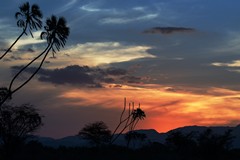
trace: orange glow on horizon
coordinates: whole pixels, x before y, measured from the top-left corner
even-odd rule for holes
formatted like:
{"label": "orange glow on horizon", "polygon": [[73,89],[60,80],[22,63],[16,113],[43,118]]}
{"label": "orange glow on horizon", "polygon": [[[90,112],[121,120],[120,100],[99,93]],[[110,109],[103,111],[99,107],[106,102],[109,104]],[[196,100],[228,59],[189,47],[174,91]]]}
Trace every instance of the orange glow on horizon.
{"label": "orange glow on horizon", "polygon": [[[208,126],[221,125],[236,125],[235,123],[240,120],[239,114],[240,109],[238,105],[240,100],[240,92],[233,91],[219,88],[209,88],[208,93],[215,93],[213,94],[197,94],[186,92],[176,92],[168,91],[163,88],[147,88],[124,86],[120,88],[101,88],[92,90],[86,89],[75,89],[67,91],[61,94],[59,98],[69,99],[69,104],[77,107],[86,106],[97,106],[107,108],[113,108],[121,110],[123,106],[123,98],[126,97],[128,102],[132,101],[136,103],[136,104],[141,103],[141,108],[146,112],[147,118],[138,124],[137,129],[142,129],[153,128],[160,132],[164,132],[179,127],[190,125],[204,125]],[[77,99],[82,99],[78,101]]]}

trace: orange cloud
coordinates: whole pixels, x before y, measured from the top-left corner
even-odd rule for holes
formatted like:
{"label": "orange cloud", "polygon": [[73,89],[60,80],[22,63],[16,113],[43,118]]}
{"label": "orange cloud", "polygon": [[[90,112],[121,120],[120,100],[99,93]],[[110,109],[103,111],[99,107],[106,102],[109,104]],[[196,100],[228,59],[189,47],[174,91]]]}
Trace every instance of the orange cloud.
{"label": "orange cloud", "polygon": [[140,123],[138,127],[141,128],[154,128],[161,132],[187,125],[236,125],[231,123],[240,120],[240,118],[238,114],[240,110],[238,106],[240,99],[240,92],[217,88],[209,88],[208,93],[215,93],[213,94],[195,94],[187,92],[171,92],[167,91],[163,88],[145,88],[137,87],[123,86],[120,88],[101,88],[92,90],[86,89],[77,90],[77,89],[66,91],[58,97],[71,100],[69,105],[80,106],[98,106],[106,108],[115,108],[121,110],[123,106],[123,97],[127,97],[127,100],[132,101],[136,103],[140,102],[142,109],[147,113],[147,119]]}

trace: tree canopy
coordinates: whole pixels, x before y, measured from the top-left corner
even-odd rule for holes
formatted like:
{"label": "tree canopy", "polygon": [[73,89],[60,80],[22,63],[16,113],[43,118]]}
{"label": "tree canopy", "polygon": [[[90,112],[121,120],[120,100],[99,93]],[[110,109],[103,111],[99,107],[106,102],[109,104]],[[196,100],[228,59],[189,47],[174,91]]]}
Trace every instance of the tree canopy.
{"label": "tree canopy", "polygon": [[105,144],[110,142],[111,135],[111,131],[109,130],[107,125],[102,121],[96,121],[98,122],[91,123],[84,126],[78,134],[81,137],[85,139],[91,141],[89,142],[97,146]]}

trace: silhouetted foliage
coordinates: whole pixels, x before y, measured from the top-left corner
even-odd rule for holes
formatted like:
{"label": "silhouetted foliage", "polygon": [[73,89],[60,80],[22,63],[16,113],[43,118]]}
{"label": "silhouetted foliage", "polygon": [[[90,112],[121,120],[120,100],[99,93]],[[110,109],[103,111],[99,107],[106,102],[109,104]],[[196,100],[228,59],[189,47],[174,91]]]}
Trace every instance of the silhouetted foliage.
{"label": "silhouetted foliage", "polygon": [[137,141],[143,142],[147,137],[146,134],[142,133],[139,133],[135,131],[130,131],[126,133],[124,137],[127,142],[127,147],[129,147],[130,143],[133,142],[133,148],[134,146],[134,142]]}
{"label": "silhouetted foliage", "polygon": [[98,146],[106,144],[110,142],[111,135],[111,131],[110,131],[105,123],[101,121],[97,122],[96,122],[85,125],[78,134],[81,137],[85,139],[90,141],[90,142],[96,146]]}
{"label": "silhouetted foliage", "polygon": [[46,21],[46,26],[44,26],[45,31],[41,33],[41,39],[46,39],[48,44],[49,44],[49,50],[47,51],[47,55],[49,51],[52,50],[53,56],[54,58],[54,53],[56,53],[56,49],[58,52],[62,46],[64,48],[67,39],[69,35],[70,31],[69,27],[67,27],[66,23],[67,23],[64,17],[60,17],[59,20],[56,16],[52,15],[49,19],[48,17]]}
{"label": "silhouetted foliage", "polygon": [[41,29],[42,25],[42,20],[41,22],[42,17],[42,13],[38,5],[34,4],[31,7],[29,3],[30,2],[27,2],[25,3],[19,7],[20,11],[18,12],[16,12],[15,17],[18,21],[17,22],[17,26],[23,29],[22,33],[18,36],[18,37],[13,43],[5,52],[0,58],[0,60],[8,53],[21,37],[25,34],[27,35],[27,28],[33,38],[32,29],[36,29],[35,30]]}
{"label": "silhouetted foliage", "polygon": [[234,137],[231,134],[232,131],[230,130],[226,131],[223,135],[214,134],[212,130],[211,129],[207,129],[207,130],[200,134],[198,138],[198,143],[200,155],[209,155],[205,158],[209,158],[210,159],[214,157],[215,159],[217,154],[218,155],[220,154],[218,153],[223,153],[230,149],[231,144]]}
{"label": "silhouetted foliage", "polygon": [[198,148],[197,147],[197,143],[195,140],[196,136],[195,132],[191,132],[186,134],[183,134],[182,132],[176,131],[178,132],[172,132],[167,136],[165,144],[168,150],[171,152],[175,153],[178,158],[181,159],[190,159],[188,160],[195,159],[196,157],[196,152]]}
{"label": "silhouetted foliage", "polygon": [[[139,120],[144,120],[145,116],[146,117],[145,113],[140,107],[140,102],[137,109],[135,109],[134,102],[130,103],[129,102],[128,109],[126,103],[126,98],[124,98],[124,105],[123,110],[120,116],[120,121],[119,123],[115,129],[112,135],[111,142],[112,145],[120,135],[128,128],[129,128],[129,131],[133,131],[137,124],[138,124]],[[115,135],[118,130],[120,130],[118,134],[116,135]]]}
{"label": "silhouetted foliage", "polygon": [[208,129],[200,133],[196,132],[191,132],[183,134],[182,132],[171,132],[166,139],[166,143],[165,144],[168,149],[175,154],[180,158],[185,159],[202,159],[206,160],[211,159],[221,159],[225,160],[229,156],[229,152],[232,141],[234,137],[231,135],[231,131],[230,130],[226,131],[223,135],[216,134],[210,129]]}
{"label": "silhouetted foliage", "polygon": [[197,147],[197,144],[195,140],[194,139],[195,133],[193,132],[187,133],[189,134],[183,134],[182,132],[176,131],[178,132],[171,132],[166,139],[166,145],[170,148],[176,151],[184,152],[188,152]]}
{"label": "silhouetted foliage", "polygon": [[[24,67],[15,75],[10,84],[9,89],[10,90],[12,94],[21,88],[25,85],[35,76],[42,66],[50,50],[52,50],[54,54],[56,52],[55,48],[59,51],[61,47],[64,47],[66,40],[69,35],[69,29],[66,25],[66,20],[62,17],[59,18],[59,20],[56,16],[52,16],[52,17],[47,19],[46,22],[46,26],[43,28],[47,31],[45,31],[41,33],[41,38],[46,38],[48,45],[44,51],[36,57]],[[41,62],[37,68],[27,80],[19,86],[16,89],[12,90],[12,86],[16,78],[25,70],[34,62],[42,56],[43,56],[44,54],[44,56],[41,61]]]}
{"label": "silhouetted foliage", "polygon": [[[114,145],[108,146],[103,146],[99,148],[77,147],[66,147],[62,146],[57,148],[53,148],[45,146],[36,141],[32,141],[22,146],[21,152],[16,153],[12,159],[13,160],[114,160],[172,160],[206,160],[208,155],[206,155],[203,157],[196,153],[192,154],[193,153],[184,153],[185,155],[176,151],[170,150],[162,144],[158,143],[154,143],[150,145],[143,147],[139,149],[133,149]],[[240,160],[240,149],[233,149],[235,150],[230,150],[223,154],[222,152],[217,153],[219,158],[211,158],[218,160]],[[4,159],[1,157],[0,155],[0,159]]]}
{"label": "silhouetted foliage", "polygon": [[23,144],[26,139],[27,139],[29,135],[38,129],[42,126],[42,117],[33,106],[28,104],[23,104],[25,105],[18,106],[4,105],[1,107],[0,116],[0,136],[1,144],[3,148],[5,153],[8,155],[16,149],[19,145]]}
{"label": "silhouetted foliage", "polygon": [[[48,44],[44,51],[37,56],[21,69],[17,72],[17,73],[12,79],[9,86],[8,91],[9,89],[9,93],[6,97],[1,103],[0,101],[0,106],[14,93],[20,89],[28,83],[38,72],[41,68],[46,58],[50,51],[52,51],[54,57],[54,53],[56,53],[56,49],[58,52],[62,46],[62,48],[65,46],[67,38],[68,38],[70,31],[69,32],[69,27],[67,27],[66,21],[64,17],[60,17],[59,19],[55,16],[54,15],[50,17],[52,18],[47,18],[46,22],[46,26],[44,27],[45,31],[41,33],[41,39],[46,38]],[[13,85],[15,81],[20,75],[23,72],[33,63],[37,60],[41,58],[42,57],[41,61],[39,65],[33,73],[21,84],[13,89]]]}
{"label": "silhouetted foliage", "polygon": [[[10,100],[11,99],[11,96],[8,96],[9,95],[9,91],[8,88],[5,87],[0,87],[0,104],[3,102],[7,100],[6,97],[8,97],[8,100]],[[1,105],[0,105],[0,108],[1,108]],[[6,100],[5,100],[6,99]]]}

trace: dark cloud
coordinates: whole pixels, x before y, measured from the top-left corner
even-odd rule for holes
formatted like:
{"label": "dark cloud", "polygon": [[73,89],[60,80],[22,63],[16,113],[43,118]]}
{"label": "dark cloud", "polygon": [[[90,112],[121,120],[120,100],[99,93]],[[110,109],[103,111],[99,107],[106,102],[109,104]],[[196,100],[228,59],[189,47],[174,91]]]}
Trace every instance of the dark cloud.
{"label": "dark cloud", "polygon": [[[2,52],[4,52],[8,49],[6,49],[8,44],[4,41],[2,40],[0,40],[0,47],[1,45],[0,51]],[[0,37],[0,39],[3,39],[3,37]],[[10,50],[10,52],[11,52],[11,51]]]}
{"label": "dark cloud", "polygon": [[92,77],[88,74],[89,70],[89,69],[85,67],[75,66],[68,66],[68,67],[60,69],[51,70],[47,70],[45,69],[41,72],[41,76],[39,78],[40,81],[56,83],[57,84],[63,84],[67,83],[74,84],[96,84],[94,81],[93,77]]}
{"label": "dark cloud", "polygon": [[[10,53],[9,56],[7,54],[4,58],[3,61],[8,61],[23,60],[29,60],[29,58],[23,58],[19,56],[13,55],[10,56]],[[16,52],[23,52],[34,53],[35,51],[35,50],[31,48],[26,48],[28,49],[18,49],[13,51]],[[0,51],[4,52],[3,53],[8,49],[0,49]],[[9,52],[13,52],[11,49]]]}
{"label": "dark cloud", "polygon": [[12,55],[13,56],[7,57],[9,58],[4,58],[3,61],[9,62],[9,61],[22,60],[24,59],[22,58],[21,57]]}
{"label": "dark cloud", "polygon": [[117,84],[113,85],[109,85],[109,88],[121,88],[123,86],[120,84]]}
{"label": "dark cloud", "polygon": [[[38,74],[39,75],[38,80],[44,82],[49,82],[55,84],[67,84],[83,86],[83,87],[98,88],[102,87],[101,83],[116,83],[120,85],[123,83],[125,84],[128,83],[140,83],[141,79],[140,77],[136,77],[128,74],[126,70],[120,68],[116,68],[112,67],[111,68],[103,69],[96,67],[81,66],[75,65],[71,65],[73,66],[68,66],[64,68],[54,69],[41,69]],[[26,70],[27,73],[33,73],[36,69],[35,67],[31,67]],[[13,65],[12,70],[18,70],[22,68],[22,66],[14,66]]]}
{"label": "dark cloud", "polygon": [[[56,69],[50,70],[52,69],[42,69],[39,71],[39,75],[38,80],[44,82],[50,82],[54,84],[64,84],[81,85],[91,87],[95,86],[99,87],[100,86],[96,81],[95,83],[95,78],[92,74],[93,70],[90,68],[86,66],[80,66],[74,65],[72,66],[68,66],[64,68]],[[32,73],[37,69],[34,67],[26,69],[26,72],[31,73]],[[21,68],[18,66],[14,66],[11,68],[15,70]]]}
{"label": "dark cloud", "polygon": [[70,54],[63,54],[67,57],[70,57]]}
{"label": "dark cloud", "polygon": [[107,71],[107,74],[112,75],[118,76],[122,75],[126,75],[127,71],[123,69],[117,68],[109,68],[105,71]]}
{"label": "dark cloud", "polygon": [[104,82],[107,83],[114,83],[115,80],[112,78],[105,78],[101,80]]}
{"label": "dark cloud", "polygon": [[153,27],[155,28],[148,29],[143,32],[143,33],[152,34],[158,34],[156,33],[165,34],[170,34],[178,32],[193,32],[196,30],[192,28],[178,27]]}
{"label": "dark cloud", "polygon": [[25,52],[34,53],[36,51],[32,48],[20,48],[22,49],[13,50],[16,52]]}
{"label": "dark cloud", "polygon": [[20,57],[16,56],[13,55],[9,57],[11,58],[9,59],[14,60],[24,60]]}
{"label": "dark cloud", "polygon": [[181,103],[182,103],[182,100],[174,100],[176,101],[171,101],[164,104],[161,104],[161,107],[176,106]]}
{"label": "dark cloud", "polygon": [[35,50],[31,48],[28,48],[27,51],[32,53],[36,51]]}
{"label": "dark cloud", "polygon": [[141,78],[140,77],[130,76],[125,76],[121,77],[121,79],[122,80],[126,83],[140,83],[141,82]]}

